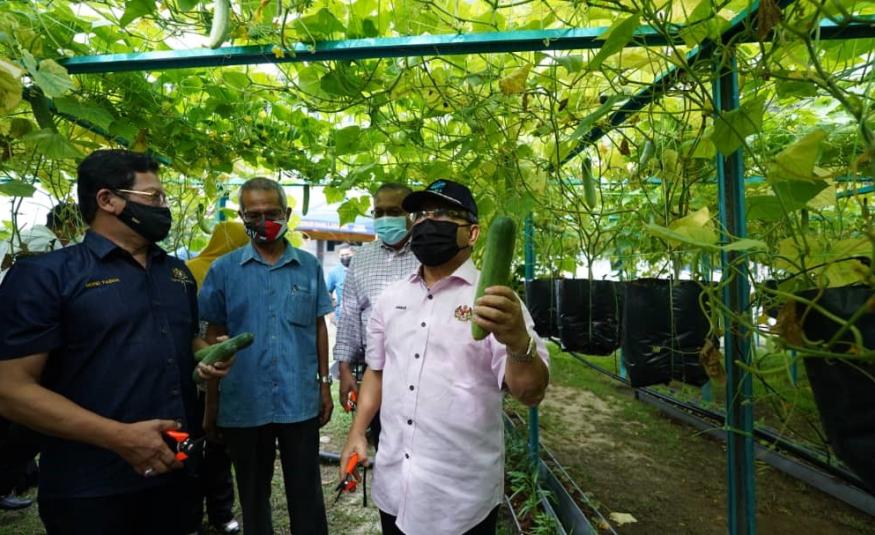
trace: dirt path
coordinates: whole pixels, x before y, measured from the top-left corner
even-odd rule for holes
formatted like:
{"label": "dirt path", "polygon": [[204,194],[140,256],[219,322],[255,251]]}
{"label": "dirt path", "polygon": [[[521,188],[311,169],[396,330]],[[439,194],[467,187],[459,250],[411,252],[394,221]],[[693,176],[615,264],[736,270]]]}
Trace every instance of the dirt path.
{"label": "dirt path", "polygon": [[[663,417],[654,409],[633,399],[630,388],[604,380],[594,372],[574,370],[575,378],[571,380],[554,373],[554,381],[542,406],[543,440],[570,472],[584,491],[590,493],[605,515],[611,512],[630,513],[638,521],[618,529],[620,534],[648,534],[661,533],[701,535],[726,533],[726,505],[725,448],[723,444],[696,434],[694,430]],[[758,532],[771,535],[818,535],[875,534],[875,519],[762,464],[757,465],[757,514]]]}

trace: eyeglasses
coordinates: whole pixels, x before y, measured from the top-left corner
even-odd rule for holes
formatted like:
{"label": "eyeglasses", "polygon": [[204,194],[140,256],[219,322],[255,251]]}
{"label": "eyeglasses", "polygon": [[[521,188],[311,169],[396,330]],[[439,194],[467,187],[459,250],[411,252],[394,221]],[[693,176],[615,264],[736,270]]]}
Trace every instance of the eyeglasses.
{"label": "eyeglasses", "polygon": [[168,207],[166,193],[159,191],[146,191],[123,189],[117,189],[113,191],[118,194],[124,193],[138,195],[148,198],[148,204],[158,206]]}
{"label": "eyeglasses", "polygon": [[412,212],[409,216],[412,222],[417,223],[427,218],[437,220],[445,220],[460,219],[474,223],[476,220],[469,212],[452,209],[431,209]]}
{"label": "eyeglasses", "polygon": [[382,208],[377,208],[371,211],[372,218],[380,218],[388,216],[391,217],[402,217],[408,214],[401,208],[399,207],[391,207],[393,208],[380,209]]}
{"label": "eyeglasses", "polygon": [[266,220],[285,220],[285,213],[280,210],[271,210],[273,211],[262,212],[244,212],[240,214],[244,222],[258,222],[263,218]]}

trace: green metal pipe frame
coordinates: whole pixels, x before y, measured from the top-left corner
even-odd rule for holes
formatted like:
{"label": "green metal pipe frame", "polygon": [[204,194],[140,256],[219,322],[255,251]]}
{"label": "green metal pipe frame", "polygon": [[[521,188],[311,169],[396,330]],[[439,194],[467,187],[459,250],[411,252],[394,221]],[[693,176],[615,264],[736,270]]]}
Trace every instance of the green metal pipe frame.
{"label": "green metal pipe frame", "polygon": [[[594,28],[573,28],[461,34],[324,41],[313,44],[296,43],[279,56],[274,53],[274,45],[233,46],[214,49],[196,49],[145,52],[139,53],[77,56],[58,60],[72,74],[84,74],[166,70],[171,69],[298,62],[322,62],[326,61],[425,56],[581,49],[599,49],[605,41],[599,38],[607,31],[607,27]],[[875,36],[875,26],[865,19],[848,24],[825,21],[817,31],[820,39],[848,39]],[[675,33],[667,37],[647,25],[637,29],[628,47],[662,46],[668,44],[684,44],[679,35],[680,25]],[[759,4],[758,0],[753,10],[745,12],[735,18],[725,35],[731,37],[743,30],[749,21],[748,13],[754,12]],[[677,74],[675,68],[656,80],[655,85],[665,84]],[[698,46],[698,54],[707,54],[713,45]],[[641,99],[646,95],[640,94],[632,99]]]}
{"label": "green metal pipe frame", "polygon": [[[721,254],[722,277],[729,280],[723,291],[723,299],[728,311],[724,318],[724,330],[726,381],[726,415],[725,426],[727,433],[728,530],[730,535],[754,535],[756,531],[756,511],[753,436],[752,379],[750,374],[735,363],[740,362],[751,366],[750,332],[737,317],[741,315],[750,316],[748,265],[745,253],[724,250]],[[725,230],[724,241],[729,242],[732,237],[743,238],[747,235],[745,209],[742,148],[727,156],[717,155],[717,168],[721,227]],[[715,59],[716,69],[713,93],[716,111],[724,113],[739,108],[738,71],[734,52]]]}
{"label": "green metal pipe frame", "polygon": [[[343,60],[374,58],[599,48],[604,42],[598,39],[606,28],[593,29],[571,29],[437,36],[428,36],[322,42],[312,46],[298,43],[281,58],[274,55],[272,46],[227,47],[214,50],[195,50],[73,57],[61,61],[71,74],[104,73],[287,62]],[[732,432],[727,459],[729,534],[754,535],[756,530],[751,391],[751,377],[735,366],[735,359],[750,361],[749,333],[728,318],[725,338],[727,374],[727,430]],[[718,182],[720,193],[720,214],[722,226],[733,236],[742,237],[746,235],[742,159],[740,150],[728,158],[718,156]],[[729,284],[724,297],[731,311],[749,314],[746,262],[737,252],[723,254],[723,274],[738,273]],[[649,103],[663,95],[677,79],[678,69],[670,69],[646,88],[631,98],[609,117],[610,128],[616,127]],[[714,92],[717,109],[727,111],[738,107],[739,96],[735,63],[733,57],[731,65],[720,67]],[[847,25],[826,21],[816,30],[820,39],[847,39],[875,37],[875,25],[865,21]],[[669,39],[648,28],[640,28],[629,46],[650,46],[677,42],[676,35]],[[534,278],[534,260],[533,223],[529,215],[525,227],[526,280]],[[735,18],[721,41],[737,36],[748,24],[760,5],[756,0],[751,9]],[[538,409],[531,409],[529,416],[530,451],[537,455],[538,425]],[[706,57],[716,49],[715,43],[705,42],[687,55],[690,61]],[[578,146],[577,154],[608,131],[594,128]],[[792,0],[780,0],[779,7],[784,9]]]}

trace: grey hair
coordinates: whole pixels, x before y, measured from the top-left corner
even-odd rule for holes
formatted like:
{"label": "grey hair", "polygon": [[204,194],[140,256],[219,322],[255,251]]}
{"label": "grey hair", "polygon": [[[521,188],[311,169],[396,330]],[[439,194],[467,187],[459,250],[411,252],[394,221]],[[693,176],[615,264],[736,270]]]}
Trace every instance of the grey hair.
{"label": "grey hair", "polygon": [[279,182],[265,177],[254,177],[246,181],[240,188],[238,196],[238,203],[240,211],[244,211],[243,200],[243,194],[248,191],[258,190],[263,191],[275,191],[278,197],[283,211],[285,212],[288,205],[285,191]]}

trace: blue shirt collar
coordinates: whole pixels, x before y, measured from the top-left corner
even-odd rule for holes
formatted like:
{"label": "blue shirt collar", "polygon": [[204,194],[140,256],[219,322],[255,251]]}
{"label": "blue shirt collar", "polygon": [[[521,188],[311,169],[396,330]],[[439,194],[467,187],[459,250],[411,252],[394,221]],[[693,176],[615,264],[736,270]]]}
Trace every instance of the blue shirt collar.
{"label": "blue shirt collar", "polygon": [[[274,265],[268,267],[281,267],[291,262],[294,262],[300,265],[301,264],[297,249],[286,240],[286,245],[282,258]],[[240,263],[242,265],[250,261],[255,261],[267,265],[250,241],[247,245],[243,247]]]}

